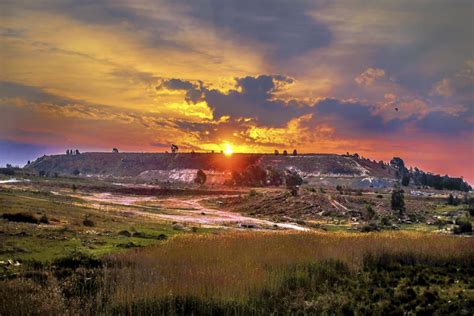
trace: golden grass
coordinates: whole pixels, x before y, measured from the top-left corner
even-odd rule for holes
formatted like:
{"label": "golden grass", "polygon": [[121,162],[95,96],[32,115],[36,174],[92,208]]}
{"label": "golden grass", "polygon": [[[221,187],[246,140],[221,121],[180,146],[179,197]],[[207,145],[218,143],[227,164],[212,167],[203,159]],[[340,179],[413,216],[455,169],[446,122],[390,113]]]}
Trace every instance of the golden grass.
{"label": "golden grass", "polygon": [[392,232],[361,234],[331,233],[274,233],[230,232],[230,233],[202,235],[198,236],[188,235],[178,236],[163,244],[121,254],[114,255],[109,258],[117,264],[109,275],[114,275],[115,291],[112,300],[122,303],[159,298],[176,295],[183,296],[189,295],[207,299],[213,299],[231,301],[243,301],[251,297],[253,293],[265,288],[270,289],[276,288],[284,278],[289,266],[314,262],[329,259],[337,259],[347,264],[350,268],[355,270],[361,267],[364,256],[370,253],[380,255],[387,253],[409,253],[421,258],[446,259],[462,258],[474,254],[474,240],[470,238],[461,238],[414,232]]}

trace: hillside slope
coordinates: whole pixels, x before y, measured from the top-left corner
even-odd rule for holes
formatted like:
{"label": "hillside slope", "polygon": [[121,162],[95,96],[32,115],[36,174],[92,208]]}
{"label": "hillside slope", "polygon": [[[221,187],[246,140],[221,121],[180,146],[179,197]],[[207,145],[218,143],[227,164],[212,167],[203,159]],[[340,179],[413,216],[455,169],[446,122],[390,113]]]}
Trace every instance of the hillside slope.
{"label": "hillside slope", "polygon": [[180,180],[189,181],[197,169],[207,170],[211,175],[229,175],[231,171],[241,171],[253,164],[257,164],[265,168],[270,166],[281,170],[289,168],[296,169],[305,177],[318,177],[322,176],[339,177],[361,177],[394,178],[395,172],[391,167],[381,165],[370,160],[332,154],[312,154],[293,156],[262,154],[235,154],[229,157],[215,153],[181,153],[177,154],[161,153],[85,153],[78,155],[61,155],[43,156],[24,168],[27,169],[52,174],[56,173],[60,175],[70,175],[77,171],[81,175],[124,177],[161,178],[175,174],[174,180]]}

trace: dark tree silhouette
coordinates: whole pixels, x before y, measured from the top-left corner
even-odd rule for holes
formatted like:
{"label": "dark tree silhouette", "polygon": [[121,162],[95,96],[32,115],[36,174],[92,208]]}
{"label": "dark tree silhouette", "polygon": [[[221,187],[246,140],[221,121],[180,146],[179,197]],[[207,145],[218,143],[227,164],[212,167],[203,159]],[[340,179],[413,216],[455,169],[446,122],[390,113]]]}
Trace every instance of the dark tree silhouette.
{"label": "dark tree silhouette", "polygon": [[285,177],[285,181],[287,189],[290,190],[290,191],[293,196],[297,196],[298,194],[299,187],[303,182],[303,180],[299,174],[295,171],[294,171],[287,169],[286,172]]}
{"label": "dark tree silhouette", "polygon": [[207,175],[202,171],[204,170],[199,169],[197,172],[195,180],[194,179],[195,183],[196,183],[201,185],[205,183],[207,179]]}
{"label": "dark tree silhouette", "polygon": [[392,191],[391,200],[391,206],[392,210],[397,211],[398,211],[400,216],[404,215],[405,211],[405,204],[403,190],[399,189],[395,189]]}

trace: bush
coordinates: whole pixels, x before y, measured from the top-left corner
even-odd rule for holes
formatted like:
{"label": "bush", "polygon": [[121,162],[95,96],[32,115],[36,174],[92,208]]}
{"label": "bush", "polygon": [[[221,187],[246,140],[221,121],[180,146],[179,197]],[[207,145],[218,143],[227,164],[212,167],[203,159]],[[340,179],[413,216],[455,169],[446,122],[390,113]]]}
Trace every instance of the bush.
{"label": "bush", "polygon": [[369,220],[373,219],[376,214],[375,210],[373,209],[371,205],[366,205],[367,217]]}
{"label": "bush", "polygon": [[39,222],[45,224],[49,224],[49,220],[47,216],[46,215],[42,215],[40,219],[39,218]]}
{"label": "bush", "polygon": [[95,225],[95,224],[90,218],[86,217],[83,221],[83,225],[87,227],[94,227]]}
{"label": "bush", "polygon": [[207,179],[207,175],[205,174],[203,170],[199,169],[197,172],[196,177],[194,181],[196,183],[201,185],[205,183]]}
{"label": "bush", "polygon": [[370,232],[379,231],[381,230],[379,226],[377,224],[373,223],[369,223],[369,224],[362,226],[360,230],[362,232]]}
{"label": "bush", "polygon": [[472,233],[472,225],[470,221],[467,217],[459,217],[461,218],[457,218],[455,222],[458,227],[455,228],[454,233],[457,234],[468,233]]}
{"label": "bush", "polygon": [[383,195],[379,194],[375,197],[379,198],[383,198]]}
{"label": "bush", "polygon": [[[131,237],[132,235],[129,231],[125,230],[121,230],[123,231],[118,232],[118,236],[119,235],[127,237]],[[140,237],[139,233],[135,233],[134,236],[135,237]]]}
{"label": "bush", "polygon": [[0,173],[4,175],[11,176],[15,175],[15,170],[12,168],[0,168]]}
{"label": "bush", "polygon": [[405,203],[404,199],[403,190],[393,190],[391,197],[391,206],[392,210],[397,210],[399,211],[399,215],[402,216],[404,214],[405,210]]}
{"label": "bush", "polygon": [[32,223],[37,224],[39,223],[39,219],[32,214],[30,213],[25,213],[21,212],[23,213],[4,213],[2,217],[8,221],[17,222]]}

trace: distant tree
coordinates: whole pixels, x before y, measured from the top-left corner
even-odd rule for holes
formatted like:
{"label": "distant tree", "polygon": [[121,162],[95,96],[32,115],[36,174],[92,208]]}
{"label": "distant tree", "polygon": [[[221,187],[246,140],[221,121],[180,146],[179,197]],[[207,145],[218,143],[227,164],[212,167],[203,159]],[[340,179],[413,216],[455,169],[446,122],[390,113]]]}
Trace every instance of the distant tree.
{"label": "distant tree", "polygon": [[205,183],[207,179],[207,177],[203,170],[199,169],[197,172],[196,177],[194,181],[196,183],[201,185]]}
{"label": "distant tree", "polygon": [[390,165],[394,167],[399,170],[403,170],[405,169],[405,165],[403,160],[399,157],[393,157],[391,161],[390,160]]}
{"label": "distant tree", "polygon": [[6,166],[7,169],[12,169],[13,167],[11,164],[7,163]]}
{"label": "distant tree", "polygon": [[191,155],[195,155],[195,151],[193,149],[191,152]]}
{"label": "distant tree", "polygon": [[29,159],[27,162],[27,165],[30,165],[31,163]]}
{"label": "distant tree", "polygon": [[284,150],[283,153],[284,156],[287,156],[288,155],[287,150]]}
{"label": "distant tree", "polygon": [[449,194],[448,199],[448,205],[454,205],[454,196],[451,194]]}
{"label": "distant tree", "polygon": [[358,153],[354,153],[353,157],[357,159],[359,158],[359,154]]}
{"label": "distant tree", "polygon": [[78,155],[80,154],[79,150],[77,149],[76,148],[75,154]]}
{"label": "distant tree", "polygon": [[392,210],[398,211],[400,216],[402,216],[405,212],[405,204],[403,190],[399,189],[395,189],[392,191],[391,200],[391,206]]}
{"label": "distant tree", "polygon": [[76,192],[77,188],[75,184],[73,184],[72,187],[73,192]]}
{"label": "distant tree", "polygon": [[410,177],[409,173],[404,173],[402,177],[401,184],[404,186],[408,186],[410,181]]}
{"label": "distant tree", "polygon": [[177,153],[179,149],[179,147],[177,145],[173,144],[171,146],[171,152],[173,153]]}
{"label": "distant tree", "polygon": [[80,173],[81,172],[77,169],[76,169],[71,173],[75,176],[78,176]]}
{"label": "distant tree", "polygon": [[43,170],[40,170],[39,172],[39,176],[44,177],[46,174],[47,173]]}
{"label": "distant tree", "polygon": [[66,151],[66,155],[70,155],[70,152],[68,148]]}
{"label": "distant tree", "polygon": [[297,154],[298,154],[296,149],[294,149],[293,152],[292,156],[293,154],[293,156],[297,156]]}
{"label": "distant tree", "polygon": [[279,151],[276,149],[275,148],[274,155],[279,155]]}
{"label": "distant tree", "polygon": [[293,196],[297,196],[298,194],[299,187],[303,182],[303,180],[299,174],[295,171],[294,171],[287,169],[286,172],[285,177],[285,181],[287,189],[290,190],[290,191]]}
{"label": "distant tree", "polygon": [[118,149],[117,148],[113,148],[112,151],[112,153],[119,153]]}

